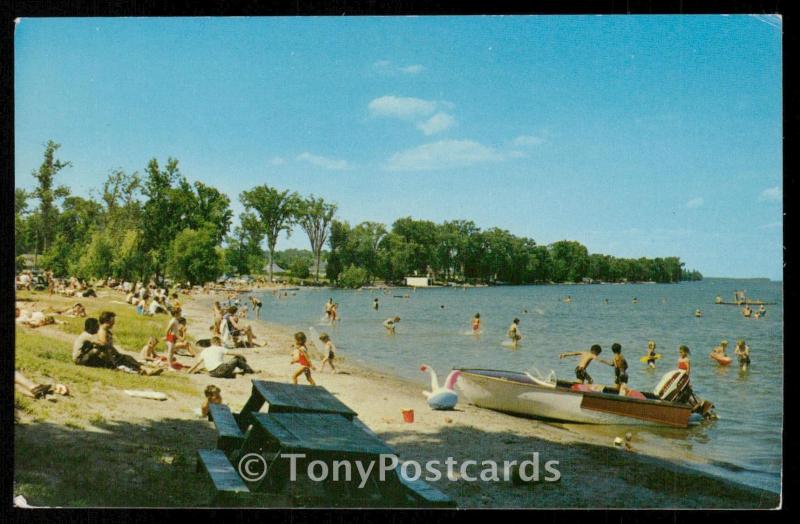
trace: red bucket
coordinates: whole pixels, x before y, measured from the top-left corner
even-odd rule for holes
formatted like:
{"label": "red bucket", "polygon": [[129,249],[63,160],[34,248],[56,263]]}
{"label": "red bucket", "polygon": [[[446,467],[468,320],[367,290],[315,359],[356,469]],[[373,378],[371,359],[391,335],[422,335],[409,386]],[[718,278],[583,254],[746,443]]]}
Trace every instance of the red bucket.
{"label": "red bucket", "polygon": [[414,410],[412,409],[402,409],[402,414],[404,422],[409,423],[413,423],[414,421]]}

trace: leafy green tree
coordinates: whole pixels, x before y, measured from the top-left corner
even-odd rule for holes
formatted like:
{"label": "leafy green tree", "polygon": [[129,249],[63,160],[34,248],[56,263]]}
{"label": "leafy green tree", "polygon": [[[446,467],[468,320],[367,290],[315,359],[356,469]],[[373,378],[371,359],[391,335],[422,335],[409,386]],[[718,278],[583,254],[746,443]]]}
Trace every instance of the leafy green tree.
{"label": "leafy green tree", "polygon": [[269,281],[273,282],[273,263],[276,243],[281,232],[285,232],[289,236],[296,217],[299,198],[296,193],[290,192],[289,190],[281,191],[266,185],[256,187],[249,191],[241,192],[240,200],[246,209],[254,211],[259,218],[266,237],[269,255],[268,261],[269,269]]}
{"label": "leafy green tree", "polygon": [[351,265],[343,271],[339,276],[339,284],[341,287],[352,288],[358,288],[368,283],[370,278],[366,269],[353,265]]}
{"label": "leafy green tree", "polygon": [[324,199],[311,196],[299,201],[296,218],[297,222],[306,233],[309,239],[316,262],[315,278],[315,282],[319,282],[319,269],[321,253],[329,234],[332,221],[337,209],[337,205],[325,203]]}
{"label": "leafy green tree", "polygon": [[329,243],[330,251],[327,258],[326,276],[330,282],[334,282],[338,280],[339,275],[344,268],[347,261],[346,259],[347,255],[346,249],[350,228],[347,222],[338,221],[334,219],[331,225],[331,232],[329,238]]}
{"label": "leafy green tree", "polygon": [[307,278],[310,276],[310,272],[309,268],[308,261],[301,258],[295,258],[292,262],[288,269],[291,271],[292,275],[298,278]]}
{"label": "leafy green tree", "polygon": [[46,250],[54,234],[54,223],[58,210],[56,206],[57,201],[69,195],[69,189],[65,186],[54,187],[54,179],[62,169],[71,165],[68,161],[64,162],[55,158],[55,153],[61,146],[50,139],[45,146],[44,159],[38,170],[33,171],[32,175],[37,181],[37,186],[31,195],[40,201],[39,212],[40,216],[39,227],[39,241],[42,246],[42,251]]}
{"label": "leafy green tree", "polygon": [[149,161],[146,170],[146,177],[141,191],[147,199],[144,204],[142,215],[142,250],[158,282],[169,257],[169,248],[176,236],[182,229],[186,216],[176,215],[172,191],[173,185],[179,181],[180,175],[177,159],[169,158],[164,169],[159,168],[158,161],[154,158]]}
{"label": "leafy green tree", "polygon": [[193,284],[199,284],[215,280],[220,276],[222,268],[222,255],[217,251],[216,232],[211,226],[200,230],[185,229],[177,235],[169,250],[168,268],[169,274],[182,282],[187,281]]}
{"label": "leafy green tree", "polygon": [[111,268],[113,256],[113,251],[112,246],[106,237],[100,231],[95,231],[91,236],[91,240],[75,266],[70,268],[72,272],[79,278],[87,280],[96,277],[105,277],[111,274]]}

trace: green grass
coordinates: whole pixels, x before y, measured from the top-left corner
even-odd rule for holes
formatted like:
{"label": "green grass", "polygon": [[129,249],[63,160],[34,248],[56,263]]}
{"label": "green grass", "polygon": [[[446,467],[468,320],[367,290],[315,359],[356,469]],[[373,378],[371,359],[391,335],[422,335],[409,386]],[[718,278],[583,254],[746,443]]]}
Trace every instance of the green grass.
{"label": "green grass", "polygon": [[186,376],[169,373],[154,377],[148,377],[99,368],[79,366],[73,363],[71,357],[72,345],[68,342],[28,332],[24,328],[16,327],[16,356],[15,367],[35,381],[40,377],[47,377],[56,382],[65,384],[81,393],[90,393],[93,387],[98,385],[113,387],[117,389],[148,389],[157,385],[159,390],[167,393],[172,392],[193,395],[198,394],[198,387],[192,385]]}

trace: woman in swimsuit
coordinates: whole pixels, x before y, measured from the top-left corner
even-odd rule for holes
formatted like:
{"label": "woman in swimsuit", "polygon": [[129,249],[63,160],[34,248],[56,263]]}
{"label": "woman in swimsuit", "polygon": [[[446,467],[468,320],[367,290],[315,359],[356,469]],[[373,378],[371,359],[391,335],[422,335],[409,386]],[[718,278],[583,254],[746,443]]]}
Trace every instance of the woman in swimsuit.
{"label": "woman in swimsuit", "polygon": [[684,345],[678,347],[680,357],[677,365],[678,369],[686,371],[687,375],[690,373],[691,367],[690,351],[688,347]]}
{"label": "woman in swimsuit", "polygon": [[472,330],[473,334],[478,334],[480,333],[481,325],[480,314],[476,313],[472,321]]}
{"label": "woman in swimsuit", "polygon": [[306,341],[306,335],[302,332],[297,332],[294,336],[294,349],[292,361],[290,363],[295,364],[299,364],[300,368],[293,374],[292,379],[293,383],[297,385],[299,376],[304,374],[308,382],[312,385],[316,385],[311,375],[311,370],[315,368],[310,361],[307,349],[305,345]]}

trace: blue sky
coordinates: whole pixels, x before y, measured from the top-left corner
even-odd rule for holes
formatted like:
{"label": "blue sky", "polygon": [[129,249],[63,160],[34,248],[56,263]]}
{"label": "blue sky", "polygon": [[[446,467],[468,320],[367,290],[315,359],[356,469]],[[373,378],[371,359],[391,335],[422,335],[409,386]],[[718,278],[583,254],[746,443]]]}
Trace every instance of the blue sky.
{"label": "blue sky", "polygon": [[[627,257],[676,255],[707,276],[782,278],[782,113],[781,18],[738,16],[598,16],[65,19],[22,19],[15,33],[15,171],[17,187],[30,188],[47,139],[63,144],[58,156],[74,164],[59,176],[77,195],[90,195],[113,168],[143,172],[149,158],[176,157],[186,178],[211,183],[230,196],[238,215],[238,193],[261,183],[317,195],[338,204],[340,218],[356,223],[367,220],[389,223],[402,216],[433,220],[472,219],[482,228],[497,226],[546,244],[562,239],[579,240],[591,251]],[[299,229],[279,249],[309,245]]]}

